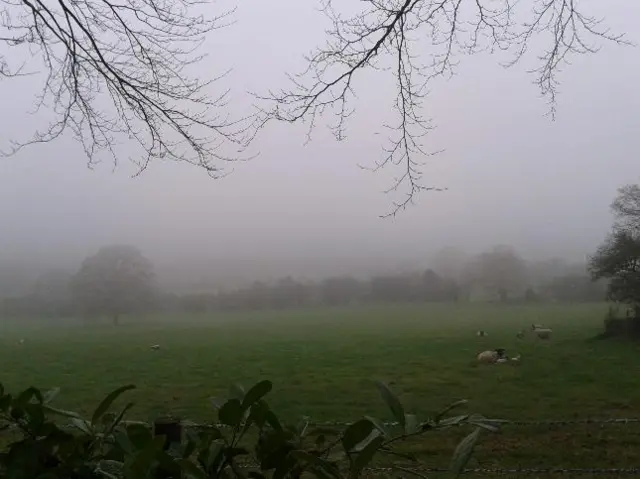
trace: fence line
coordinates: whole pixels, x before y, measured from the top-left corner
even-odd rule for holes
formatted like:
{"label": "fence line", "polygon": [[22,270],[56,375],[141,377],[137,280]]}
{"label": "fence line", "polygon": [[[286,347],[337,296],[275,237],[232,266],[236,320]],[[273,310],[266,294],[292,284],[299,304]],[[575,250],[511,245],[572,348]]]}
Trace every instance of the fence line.
{"label": "fence line", "polygon": [[[635,467],[631,468],[468,468],[463,471],[464,474],[489,474],[496,475],[525,474],[538,474],[557,475],[562,474],[585,475],[603,475],[607,476],[616,475],[640,475],[640,468]],[[385,467],[375,468],[366,468],[365,470],[374,474],[388,474],[394,472],[406,472],[410,475],[412,471],[422,474],[435,473],[445,473],[451,470],[444,468],[433,468],[419,467],[415,468],[407,467]]]}
{"label": "fence line", "polygon": [[[629,424],[640,423],[640,418],[591,418],[556,420],[512,420],[488,418],[477,416],[478,422],[499,426],[500,425],[526,426],[543,425],[551,426],[558,425],[576,425],[580,424],[591,425],[618,424]],[[308,427],[349,427],[353,422],[328,421],[323,422],[309,422]],[[222,424],[201,424],[185,421],[182,423],[185,427],[198,428],[205,428],[209,427],[228,428],[229,426]],[[385,427],[394,427],[400,424],[397,422],[384,422]]]}
{"label": "fence line", "polygon": [[[640,468],[636,467],[622,468],[568,468],[549,467],[545,468],[467,468],[463,470],[463,474],[488,474],[497,475],[520,474],[538,474],[557,475],[561,474],[584,475],[602,475],[609,476],[613,474],[620,475],[640,475]],[[364,471],[374,474],[386,474],[402,472],[415,475],[434,473],[447,473],[451,470],[447,468],[434,468],[419,466],[413,467],[408,465],[406,466],[370,467],[364,468]],[[239,468],[248,469],[260,469],[258,464],[238,464]]]}

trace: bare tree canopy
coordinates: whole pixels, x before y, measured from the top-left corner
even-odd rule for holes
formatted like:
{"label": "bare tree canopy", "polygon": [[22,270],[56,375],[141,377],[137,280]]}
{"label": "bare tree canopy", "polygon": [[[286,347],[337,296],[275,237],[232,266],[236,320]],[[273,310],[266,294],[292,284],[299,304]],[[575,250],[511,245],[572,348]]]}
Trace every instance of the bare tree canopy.
{"label": "bare tree canopy", "polygon": [[[0,22],[0,41],[4,47],[0,52],[0,78],[5,79],[28,74],[25,58],[37,57],[44,66],[43,86],[36,106],[54,111],[55,118],[45,129],[24,140],[15,142],[6,154],[12,154],[27,145],[52,141],[68,131],[82,143],[90,165],[100,161],[105,153],[115,164],[119,159],[114,147],[121,138],[136,141],[143,149],[142,157],[132,159],[142,171],[154,159],[164,159],[188,162],[203,168],[216,177],[221,173],[223,162],[237,157],[247,140],[241,120],[232,121],[224,110],[226,91],[212,99],[208,90],[215,78],[204,80],[190,76],[187,70],[204,57],[196,52],[207,34],[224,25],[226,14],[213,18],[205,18],[196,10],[210,7],[209,2],[198,0],[35,0],[3,0]],[[232,145],[233,153],[227,155],[219,148]]]}
{"label": "bare tree canopy", "polygon": [[636,184],[627,184],[618,189],[618,194],[610,206],[615,218],[615,222],[614,227],[619,230],[623,230],[637,237],[640,237],[640,185]]}
{"label": "bare tree canopy", "polygon": [[588,267],[593,279],[608,279],[608,296],[610,300],[631,304],[638,308],[640,304],[640,191],[640,186],[636,184],[628,184],[618,189],[618,194],[610,206],[615,219],[611,232],[606,239],[599,247],[594,255],[590,258]]}
{"label": "bare tree canopy", "polygon": [[393,164],[402,171],[389,190],[407,193],[403,201],[394,203],[391,215],[406,207],[420,191],[441,189],[425,184],[422,177],[421,159],[436,152],[427,150],[424,138],[433,126],[422,109],[427,88],[434,78],[454,74],[458,56],[486,51],[505,51],[511,54],[510,61],[504,66],[512,66],[529,54],[538,59],[538,66],[532,71],[542,94],[549,100],[550,114],[554,114],[558,81],[557,74],[573,55],[597,52],[600,41],[629,44],[623,35],[612,33],[596,18],[588,13],[585,0],[361,0],[357,13],[348,16],[341,13],[341,2],[323,0],[323,11],[331,21],[327,42],[307,56],[307,68],[301,73],[291,77],[293,87],[262,97],[272,105],[265,109],[266,117],[289,122],[308,121],[310,134],[319,116],[327,112],[336,115],[330,127],[337,139],[344,139],[346,121],[351,113],[358,71],[370,69],[384,69],[394,76],[397,88],[391,103],[396,112],[396,121],[385,126],[390,133],[382,158],[373,165],[373,171]]}

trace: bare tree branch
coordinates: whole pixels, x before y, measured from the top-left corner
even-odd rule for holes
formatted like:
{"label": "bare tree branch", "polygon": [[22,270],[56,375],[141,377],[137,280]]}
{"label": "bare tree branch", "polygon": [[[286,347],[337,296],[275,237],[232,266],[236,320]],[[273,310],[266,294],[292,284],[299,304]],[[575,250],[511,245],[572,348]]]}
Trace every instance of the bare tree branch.
{"label": "bare tree branch", "polygon": [[290,76],[293,87],[258,97],[270,106],[259,108],[266,121],[273,119],[288,122],[308,121],[310,134],[319,116],[329,112],[336,117],[330,128],[338,140],[345,138],[345,123],[352,111],[356,75],[360,70],[383,69],[380,63],[391,64],[390,68],[384,67],[395,76],[396,92],[392,105],[398,117],[394,124],[385,125],[390,134],[381,159],[373,165],[373,170],[394,165],[402,170],[389,191],[404,191],[405,201],[395,203],[389,215],[394,215],[411,203],[419,191],[441,189],[424,185],[422,180],[421,158],[434,153],[426,150],[424,139],[433,126],[422,110],[427,89],[433,78],[454,75],[457,56],[485,51],[507,51],[513,56],[507,67],[518,63],[528,52],[535,37],[541,37],[544,42],[538,55],[538,67],[531,71],[542,93],[549,101],[551,115],[555,115],[558,73],[571,55],[597,52],[596,40],[628,44],[624,36],[611,33],[596,19],[581,9],[582,0],[362,0],[360,13],[345,17],[336,10],[337,3],[331,0],[323,0],[323,12],[331,21],[327,42],[306,57],[307,68],[299,74]]}
{"label": "bare tree branch", "polygon": [[[4,44],[4,50],[0,55],[0,77],[8,78],[23,74],[22,66],[12,66],[8,60],[25,54],[18,49],[28,49],[29,55],[42,58],[46,74],[35,110],[45,107],[53,111],[56,117],[46,128],[25,141],[15,142],[3,155],[12,155],[26,146],[55,140],[68,131],[82,144],[90,166],[100,161],[104,152],[117,164],[118,158],[115,148],[119,136],[137,142],[144,151],[142,158],[131,158],[142,172],[152,160],[161,159],[187,162],[203,168],[213,176],[222,176],[224,163],[238,159],[250,139],[244,119],[233,120],[222,111],[226,104],[227,91],[212,99],[207,91],[216,78],[205,81],[189,76],[187,69],[204,58],[196,52],[208,33],[224,26],[232,11],[208,20],[194,11],[209,2],[198,0],[1,0],[3,5],[0,11],[0,44]],[[231,145],[234,151],[232,155],[224,155],[219,148]]]}

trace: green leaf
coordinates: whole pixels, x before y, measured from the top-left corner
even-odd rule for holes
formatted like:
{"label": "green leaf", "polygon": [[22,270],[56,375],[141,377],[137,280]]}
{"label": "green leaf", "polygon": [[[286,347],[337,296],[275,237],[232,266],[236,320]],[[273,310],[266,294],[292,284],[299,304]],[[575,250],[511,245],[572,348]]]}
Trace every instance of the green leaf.
{"label": "green leaf", "polygon": [[350,478],[357,478],[361,472],[370,462],[384,442],[384,438],[381,436],[376,436],[359,452],[352,463],[350,471]]}
{"label": "green leaf", "polygon": [[93,431],[90,424],[85,420],[81,418],[77,417],[71,417],[71,424],[84,433],[88,435],[93,435]]}
{"label": "green leaf", "polygon": [[295,460],[304,464],[308,464],[313,467],[314,472],[319,473],[317,472],[325,473],[320,475],[320,477],[340,478],[341,474],[338,468],[335,464],[320,457],[314,455],[302,450],[295,450],[290,452],[290,456],[295,459]]}
{"label": "green leaf", "polygon": [[374,428],[373,423],[366,419],[362,419],[352,424],[343,432],[342,443],[346,452],[350,451],[358,444],[368,438]]}
{"label": "green leaf", "polygon": [[104,470],[99,467],[98,466],[95,470],[94,468],[94,473],[101,477],[108,479],[119,479],[120,476],[118,475],[113,474]]}
{"label": "green leaf", "polygon": [[388,436],[388,432],[386,427],[383,422],[376,418],[369,416],[365,416],[365,419],[369,420],[374,426],[384,437]]}
{"label": "green leaf", "polygon": [[128,403],[122,410],[113,420],[110,425],[107,431],[110,433],[122,422],[123,418],[126,413],[134,404],[132,403]]}
{"label": "green leaf", "polygon": [[481,428],[477,428],[464,438],[458,445],[455,450],[451,461],[450,470],[454,477],[459,477],[471,457],[475,446],[479,438]]}
{"label": "green leaf", "polygon": [[13,397],[9,394],[7,395],[3,395],[0,399],[0,410],[3,411],[7,411],[11,405],[13,401]]}
{"label": "green leaf", "polygon": [[405,434],[412,434],[418,431],[418,423],[417,416],[413,414],[405,414],[405,425],[404,430]]}
{"label": "green leaf", "polygon": [[241,402],[244,398],[245,394],[244,388],[239,384],[232,384],[229,391],[230,393],[230,397],[233,398],[237,399]]}
{"label": "green leaf", "polygon": [[46,405],[44,405],[43,408],[46,412],[59,416],[69,418],[80,418],[80,415],[78,413],[71,411],[64,410],[56,408]]}
{"label": "green leaf", "polygon": [[309,421],[308,419],[304,419],[297,424],[296,429],[296,433],[298,437],[302,441],[307,435],[309,425]]}
{"label": "green leaf", "polygon": [[97,423],[104,413],[106,413],[112,404],[119,396],[125,392],[130,390],[135,389],[135,385],[126,385],[115,390],[108,394],[99,405],[96,409],[92,417],[91,422],[96,425]]}
{"label": "green leaf", "polygon": [[469,415],[460,415],[462,416],[457,416],[449,417],[445,419],[438,422],[437,425],[439,427],[444,427],[457,426],[464,423],[469,419]]}
{"label": "green leaf", "polygon": [[309,430],[308,435],[312,436],[320,434],[328,436],[337,436],[341,435],[342,431],[337,427],[323,426],[316,426]]}
{"label": "green leaf", "polygon": [[473,425],[477,426],[492,432],[498,432],[499,428],[497,425],[487,421],[487,418],[481,415],[477,414],[473,414],[468,418],[468,422]]}
{"label": "green leaf", "polygon": [[249,414],[247,420],[247,424],[254,423],[260,428],[263,427],[267,419],[266,416],[269,408],[265,401],[261,400],[257,400],[250,408]]}
{"label": "green leaf", "polygon": [[272,390],[272,385],[271,381],[265,380],[256,384],[247,392],[242,401],[242,407],[244,411],[261,399]]}
{"label": "green leaf", "polygon": [[98,463],[94,471],[96,473],[103,477],[110,479],[117,479],[121,477],[122,473],[123,463],[119,461],[111,460],[102,460],[98,462]]}
{"label": "green leaf", "polygon": [[221,407],[218,413],[219,421],[223,424],[228,425],[234,427],[238,426],[242,420],[243,412],[240,400],[236,399],[230,399]]}
{"label": "green leaf", "polygon": [[454,409],[462,406],[467,404],[469,402],[466,400],[460,400],[451,404],[444,409],[435,415],[434,420],[437,422],[444,417],[445,414]]}
{"label": "green leaf", "polygon": [[248,455],[249,451],[245,448],[241,447],[227,447],[224,452],[226,456],[227,457],[231,459],[232,459],[238,456],[244,455]]}
{"label": "green leaf", "polygon": [[131,454],[134,448],[133,444],[129,438],[127,432],[120,430],[115,433],[114,437],[116,443],[126,454]]}
{"label": "green leaf", "polygon": [[25,413],[27,414],[27,420],[30,427],[32,431],[38,430],[45,422],[45,417],[43,409],[40,404],[35,404],[31,403],[24,406]]}
{"label": "green leaf", "polygon": [[164,444],[164,437],[156,437],[141,450],[132,457],[127,459],[124,467],[133,473],[130,477],[149,477],[149,472],[154,461],[163,448]]}
{"label": "green leaf", "polygon": [[[127,436],[129,440],[135,448],[140,449],[145,448],[152,439],[153,438],[151,428],[145,425],[133,424],[126,427]],[[164,438],[160,437],[162,439],[164,445]]]}
{"label": "green leaf", "polygon": [[43,403],[46,404],[50,403],[59,393],[61,388],[57,387],[49,390],[44,393],[43,398]]}
{"label": "green leaf", "polygon": [[405,421],[405,415],[403,407],[395,394],[389,389],[387,385],[382,382],[377,382],[376,384],[384,401],[391,412],[394,418],[404,429],[406,424]]}
{"label": "green leaf", "polygon": [[283,431],[283,428],[278,418],[273,411],[269,410],[268,409],[265,413],[265,419],[266,421],[274,430],[279,431]]}
{"label": "green leaf", "polygon": [[39,390],[34,387],[29,387],[19,394],[15,399],[15,403],[21,406],[29,403],[34,396],[38,402],[42,405],[43,399],[42,395]]}
{"label": "green leaf", "polygon": [[196,450],[197,446],[197,441],[191,438],[188,438],[184,447],[181,454],[182,459],[186,459],[190,458],[193,453]]}
{"label": "green leaf", "polygon": [[198,479],[207,479],[207,475],[204,471],[191,461],[186,459],[182,459],[177,461],[186,475]]}

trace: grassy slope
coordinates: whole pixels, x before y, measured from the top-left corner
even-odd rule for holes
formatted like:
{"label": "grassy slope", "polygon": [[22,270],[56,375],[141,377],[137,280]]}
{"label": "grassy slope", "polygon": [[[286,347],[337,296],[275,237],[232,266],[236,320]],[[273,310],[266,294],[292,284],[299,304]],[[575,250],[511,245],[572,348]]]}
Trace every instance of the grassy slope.
{"label": "grassy slope", "polygon": [[[61,386],[59,405],[87,413],[107,392],[124,383],[135,383],[140,388],[132,394],[137,403],[133,415],[142,419],[169,412],[194,420],[214,419],[207,397],[223,393],[231,381],[248,385],[262,378],[270,378],[276,386],[269,402],[284,416],[293,419],[304,414],[316,421],[351,420],[364,414],[385,415],[371,380],[384,379],[398,392],[408,410],[423,416],[460,397],[470,399],[470,410],[489,416],[516,419],[558,419],[589,416],[608,417],[640,417],[640,383],[638,372],[639,345],[613,341],[589,341],[600,329],[604,307],[600,305],[519,307],[430,305],[421,306],[226,315],[207,318],[167,318],[167,323],[126,324],[121,327],[67,325],[55,328],[31,325],[16,329],[4,325],[0,339],[1,381],[11,390],[33,384],[40,387]],[[485,438],[477,456],[481,464],[616,467],[640,463],[638,426],[622,426],[555,428],[542,427],[506,428],[502,434]],[[479,350],[505,346],[508,354],[522,353],[523,361],[518,367],[506,366],[480,367],[473,362]],[[443,466],[460,433],[455,432],[413,446],[416,450]],[[519,342],[514,333],[536,321],[554,328],[554,341],[542,344],[530,338]],[[488,330],[488,338],[475,337],[476,329]],[[148,346],[159,343],[161,351],[151,351]]]}

